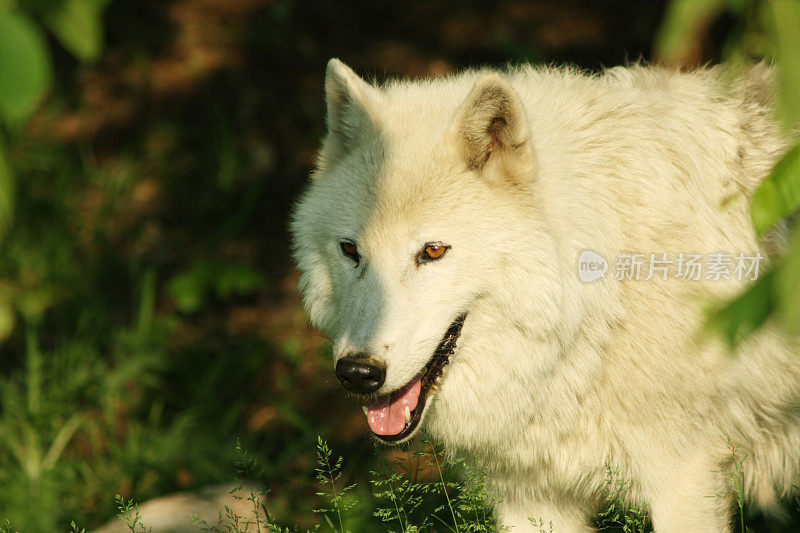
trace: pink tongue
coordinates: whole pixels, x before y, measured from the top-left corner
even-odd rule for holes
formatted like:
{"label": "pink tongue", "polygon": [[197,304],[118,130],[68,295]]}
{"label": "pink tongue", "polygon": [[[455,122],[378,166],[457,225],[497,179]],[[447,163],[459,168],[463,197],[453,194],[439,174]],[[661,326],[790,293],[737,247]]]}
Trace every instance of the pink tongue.
{"label": "pink tongue", "polygon": [[421,390],[421,380],[418,376],[408,385],[402,389],[368,406],[367,421],[370,428],[376,435],[395,435],[400,433],[406,424],[405,417],[405,406],[412,410],[416,408]]}

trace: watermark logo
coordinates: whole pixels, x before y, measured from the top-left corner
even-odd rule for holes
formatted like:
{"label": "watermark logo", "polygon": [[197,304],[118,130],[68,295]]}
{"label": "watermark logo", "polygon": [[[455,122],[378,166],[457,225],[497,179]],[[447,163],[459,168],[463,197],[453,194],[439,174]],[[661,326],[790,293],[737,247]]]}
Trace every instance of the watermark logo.
{"label": "watermark logo", "polygon": [[[672,255],[666,253],[650,254],[626,253],[619,254],[614,265],[613,277],[618,281],[645,280],[665,280],[672,278],[691,281],[757,280],[763,256],[759,253],[752,254],[716,252],[708,254],[683,253]],[[599,253],[586,249],[580,255],[578,261],[578,274],[581,281],[589,283],[605,277],[610,265]]]}
{"label": "watermark logo", "polygon": [[602,256],[595,252],[590,250],[585,250],[580,255],[578,261],[578,275],[581,281],[585,283],[589,283],[604,277],[609,268],[609,264]]}

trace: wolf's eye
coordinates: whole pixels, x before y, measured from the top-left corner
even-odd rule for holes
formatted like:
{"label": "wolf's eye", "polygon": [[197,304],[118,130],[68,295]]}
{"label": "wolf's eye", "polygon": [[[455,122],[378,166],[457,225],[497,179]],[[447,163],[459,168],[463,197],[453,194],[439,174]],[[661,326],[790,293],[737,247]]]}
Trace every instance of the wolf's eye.
{"label": "wolf's eye", "polygon": [[351,259],[355,262],[357,267],[360,261],[360,257],[358,253],[356,245],[350,241],[345,240],[340,242],[340,248],[344,255],[345,255]]}
{"label": "wolf's eye", "polygon": [[450,246],[437,242],[433,243],[427,243],[421,252],[417,255],[417,263],[420,264],[436,260],[444,256]]}

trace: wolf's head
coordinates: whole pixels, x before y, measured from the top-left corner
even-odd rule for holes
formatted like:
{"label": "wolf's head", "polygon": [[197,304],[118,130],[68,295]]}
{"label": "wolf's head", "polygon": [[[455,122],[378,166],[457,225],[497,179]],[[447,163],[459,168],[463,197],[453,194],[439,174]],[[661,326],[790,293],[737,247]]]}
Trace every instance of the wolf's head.
{"label": "wolf's head", "polygon": [[[486,380],[481,386],[486,394],[501,394],[505,385],[516,379],[514,363],[509,362],[522,333],[538,339],[557,327],[562,297],[553,241],[540,213],[531,183],[536,168],[526,115],[519,97],[504,76],[483,71],[434,81],[396,82],[378,88],[366,82],[335,58],[328,63],[325,85],[328,129],[311,182],[297,206],[293,217],[294,255],[301,272],[299,287],[312,323],[333,339],[336,375],[344,387],[361,397],[370,428],[383,442],[402,442],[415,434],[433,401],[480,408],[480,394],[459,390],[464,379]],[[493,332],[491,344],[475,332]]]}

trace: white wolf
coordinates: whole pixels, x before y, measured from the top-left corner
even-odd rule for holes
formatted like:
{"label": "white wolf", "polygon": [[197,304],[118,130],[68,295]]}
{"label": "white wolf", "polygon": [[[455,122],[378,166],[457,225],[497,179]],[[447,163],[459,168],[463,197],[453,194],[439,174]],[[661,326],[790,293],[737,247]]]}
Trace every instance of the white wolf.
{"label": "white wolf", "polygon": [[[743,460],[745,498],[771,508],[800,480],[800,351],[770,324],[747,341],[734,358],[714,336],[700,335],[704,308],[715,297],[732,295],[746,283],[727,273],[702,272],[697,280],[678,271],[681,253],[768,255],[767,243],[758,241],[749,221],[749,196],[787,146],[770,113],[770,69],[757,65],[733,82],[718,68],[685,72],[638,66],[589,75],[570,69],[520,67],[506,71],[474,70],[443,78],[369,84],[335,58],[327,64],[327,132],[312,179],[293,215],[294,254],[301,273],[299,288],[312,323],[333,339],[336,375],[347,389],[362,396],[369,427],[379,440],[393,444],[411,438],[422,425],[452,451],[464,454],[486,469],[488,482],[499,495],[499,520],[517,531],[532,531],[530,517],[560,532],[587,531],[604,497],[609,466],[631,484],[622,497],[650,512],[657,532],[729,532],[734,488],[725,472],[736,471],[729,443],[736,445],[736,461]],[[578,259],[587,249],[611,262],[624,253],[671,258],[670,271],[617,281],[615,269],[590,284],[578,277]]]}

